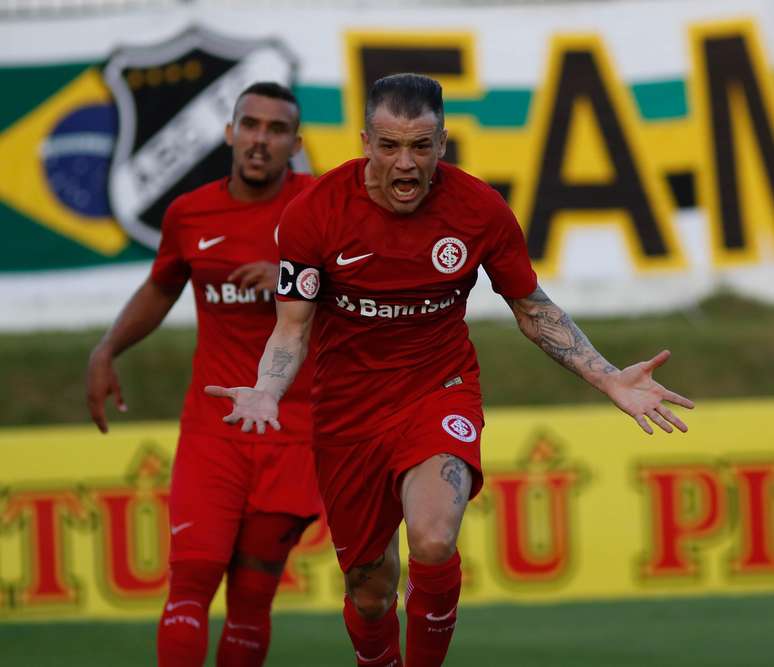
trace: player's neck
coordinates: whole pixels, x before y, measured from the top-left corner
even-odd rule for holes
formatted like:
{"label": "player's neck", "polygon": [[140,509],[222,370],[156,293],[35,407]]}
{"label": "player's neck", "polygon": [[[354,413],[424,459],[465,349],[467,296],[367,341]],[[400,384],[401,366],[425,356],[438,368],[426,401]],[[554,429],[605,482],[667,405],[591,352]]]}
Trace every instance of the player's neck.
{"label": "player's neck", "polygon": [[365,164],[364,175],[364,185],[368,196],[372,202],[391,213],[396,213],[390,205],[381,189],[378,180],[372,177],[371,166],[370,160]]}
{"label": "player's neck", "polygon": [[266,201],[271,199],[277,195],[282,188],[287,175],[287,169],[285,169],[280,177],[269,182],[260,184],[255,184],[244,181],[239,175],[232,173],[228,181],[228,191],[232,198],[238,201],[248,203]]}

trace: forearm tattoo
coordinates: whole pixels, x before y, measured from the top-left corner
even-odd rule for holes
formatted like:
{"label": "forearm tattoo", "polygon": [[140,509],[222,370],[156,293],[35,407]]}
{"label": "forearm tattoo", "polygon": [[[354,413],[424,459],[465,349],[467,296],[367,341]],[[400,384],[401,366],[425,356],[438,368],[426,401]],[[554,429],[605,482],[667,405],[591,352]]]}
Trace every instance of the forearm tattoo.
{"label": "forearm tattoo", "polygon": [[587,372],[609,374],[615,371],[615,367],[607,362],[593,346],[585,335],[565,312],[560,308],[538,287],[528,298],[507,301],[515,313],[521,330],[550,356],[566,367],[579,375],[584,376]]}
{"label": "forearm tattoo", "polygon": [[286,369],[294,360],[294,355],[284,348],[273,348],[272,365],[267,374],[271,377],[282,378],[287,378]]}
{"label": "forearm tattoo", "polygon": [[443,457],[447,459],[442,466],[440,473],[441,478],[450,484],[455,492],[454,505],[459,505],[464,503],[465,499],[462,492],[465,479],[465,474],[467,471],[467,465],[460,459],[452,455],[444,454]]}

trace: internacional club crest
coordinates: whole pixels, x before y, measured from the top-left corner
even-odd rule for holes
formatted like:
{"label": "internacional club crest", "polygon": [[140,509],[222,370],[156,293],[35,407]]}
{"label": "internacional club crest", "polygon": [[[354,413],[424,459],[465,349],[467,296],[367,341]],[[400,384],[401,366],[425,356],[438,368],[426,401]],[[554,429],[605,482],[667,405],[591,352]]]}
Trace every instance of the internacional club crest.
{"label": "internacional club crest", "polygon": [[[164,43],[149,46],[124,48],[115,53],[105,67],[104,77],[113,94],[119,114],[119,129],[109,175],[108,189],[111,211],[130,236],[146,246],[157,248],[164,211],[176,196],[229,173],[231,152],[224,139],[224,129],[239,93],[255,81],[274,81],[290,87],[295,78],[298,61],[283,43],[274,39],[237,39],[198,28],[193,28]],[[292,164],[297,171],[308,171],[305,157],[300,152]]]}
{"label": "internacional club crest", "polygon": [[433,264],[438,271],[444,273],[453,273],[462,268],[466,261],[468,252],[464,243],[460,240],[454,237],[445,237],[436,242],[432,250],[432,260]]}
{"label": "internacional club crest", "polygon": [[299,273],[296,283],[297,290],[307,299],[312,300],[317,296],[320,288],[320,274],[318,270],[314,268],[307,268]]}
{"label": "internacional club crest", "polygon": [[476,428],[470,420],[463,416],[455,414],[449,414],[442,421],[442,428],[451,436],[463,442],[469,443],[474,441],[477,436]]}

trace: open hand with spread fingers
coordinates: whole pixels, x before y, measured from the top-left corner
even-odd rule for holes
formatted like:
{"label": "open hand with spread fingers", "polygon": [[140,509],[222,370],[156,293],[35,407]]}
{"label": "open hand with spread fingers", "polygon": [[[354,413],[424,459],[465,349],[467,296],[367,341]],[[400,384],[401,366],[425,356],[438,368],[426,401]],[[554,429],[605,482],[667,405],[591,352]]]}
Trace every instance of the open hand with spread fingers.
{"label": "open hand with spread fingers", "polygon": [[667,361],[671,355],[668,350],[664,350],[649,360],[632,365],[609,375],[604,390],[612,401],[624,412],[632,416],[646,433],[653,434],[653,429],[648,419],[669,434],[673,431],[673,426],[683,432],[688,430],[688,426],[663,403],[667,402],[690,409],[694,408],[694,402],[664,387],[653,379],[653,372]]}
{"label": "open hand with spread fingers", "polygon": [[209,385],[204,388],[205,393],[212,396],[230,398],[233,403],[233,409],[231,413],[223,417],[224,422],[235,425],[242,421],[241,430],[246,433],[251,431],[254,427],[259,434],[265,434],[267,424],[277,431],[282,428],[278,419],[278,402],[273,395],[268,392],[249,387],[234,387],[228,388],[219,386]]}

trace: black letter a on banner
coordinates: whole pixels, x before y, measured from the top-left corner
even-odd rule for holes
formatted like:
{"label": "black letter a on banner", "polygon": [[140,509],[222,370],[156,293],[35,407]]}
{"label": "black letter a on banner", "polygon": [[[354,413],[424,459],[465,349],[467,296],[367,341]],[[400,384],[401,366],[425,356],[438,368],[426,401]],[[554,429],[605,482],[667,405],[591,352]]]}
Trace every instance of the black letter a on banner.
{"label": "black letter a on banner", "polygon": [[[648,199],[641,175],[636,167],[632,150],[627,140],[608,91],[605,86],[592,51],[575,49],[564,52],[545,142],[531,217],[527,222],[527,240],[530,256],[537,261],[545,258],[553,216],[563,210],[590,211],[625,210],[630,215],[640,250],[645,257],[652,258],[666,257],[669,251],[657,222],[652,204]],[[607,183],[591,182],[570,183],[563,180],[561,172],[568,147],[568,136],[574,110],[579,97],[589,102],[606,147],[614,172],[613,180]]]}

